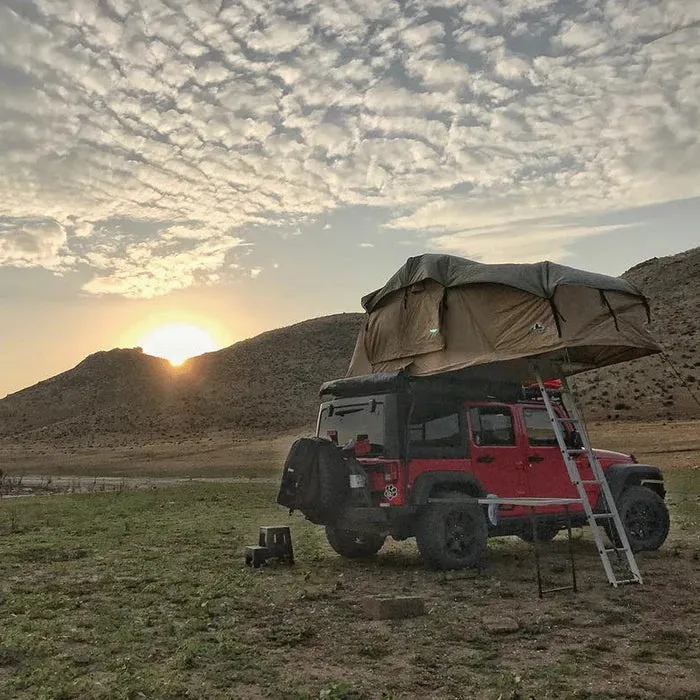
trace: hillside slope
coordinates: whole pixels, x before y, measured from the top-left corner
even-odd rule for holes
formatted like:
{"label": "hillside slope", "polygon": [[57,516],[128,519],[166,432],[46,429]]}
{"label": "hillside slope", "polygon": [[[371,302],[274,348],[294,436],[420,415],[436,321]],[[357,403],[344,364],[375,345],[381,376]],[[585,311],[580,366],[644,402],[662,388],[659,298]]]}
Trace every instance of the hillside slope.
{"label": "hillside slope", "polygon": [[144,354],[138,349],[117,349],[93,354],[68,371],[11,395],[0,401],[0,437],[24,442],[39,441],[93,445],[124,444],[133,439],[153,441],[188,438],[220,430],[231,430],[234,438],[273,434],[313,423],[317,410],[318,387],[323,379],[345,375],[362,318],[362,314],[338,314],[267,332],[218,351],[193,358],[179,367],[173,367],[165,360]]}
{"label": "hillside slope", "polygon": [[700,397],[700,247],[672,256],[650,259],[632,268],[622,275],[640,288],[650,299],[653,332],[663,347],[670,363],[661,356],[655,356],[585,374],[575,381],[586,410],[586,415],[595,418],[661,419],[687,417],[700,417],[700,408],[682,382]]}
{"label": "hillside slope", "polygon": [[[91,445],[128,444],[132,441],[183,440],[216,431],[230,431],[231,438],[266,437],[313,424],[317,409],[317,392],[322,381],[345,375],[363,316],[359,314],[338,314],[263,333],[256,337],[192,359],[175,369],[167,361],[143,354],[139,349],[120,349],[92,354],[73,369],[0,400],[0,437],[21,443],[42,442]],[[645,261],[624,274],[651,298],[653,329],[682,378],[696,393],[700,392],[700,247],[677,255]],[[574,381],[589,418],[662,419],[700,416],[700,409],[661,357],[652,357],[583,375]]]}

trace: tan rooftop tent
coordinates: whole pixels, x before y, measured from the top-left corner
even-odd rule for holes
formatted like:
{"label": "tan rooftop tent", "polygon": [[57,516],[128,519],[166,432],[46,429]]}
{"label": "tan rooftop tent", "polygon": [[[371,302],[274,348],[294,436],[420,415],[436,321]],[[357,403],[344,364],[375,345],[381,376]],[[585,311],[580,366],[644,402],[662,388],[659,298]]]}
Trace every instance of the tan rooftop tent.
{"label": "tan rooftop tent", "polygon": [[521,381],[533,378],[528,358],[536,357],[544,378],[572,374],[661,352],[661,348],[648,330],[649,308],[646,298],[635,286],[623,279],[587,272],[549,262],[530,264],[485,264],[449,255],[427,254],[410,258],[383,287],[361,299],[368,316],[357,341],[348,376],[405,370],[409,375],[422,376],[461,370],[470,377],[498,377]]}

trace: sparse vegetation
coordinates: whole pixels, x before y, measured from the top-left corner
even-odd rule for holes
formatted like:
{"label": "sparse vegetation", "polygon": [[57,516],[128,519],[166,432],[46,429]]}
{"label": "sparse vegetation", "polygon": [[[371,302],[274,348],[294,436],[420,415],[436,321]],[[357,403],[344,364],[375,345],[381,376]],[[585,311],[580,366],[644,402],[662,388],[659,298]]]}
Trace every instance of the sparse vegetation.
{"label": "sparse vegetation", "polygon": [[[576,547],[582,591],[537,600],[532,554],[525,544],[505,539],[492,542],[486,571],[441,575],[422,568],[412,543],[393,543],[372,563],[349,562],[332,554],[320,529],[297,518],[292,519],[297,565],[251,570],[243,567],[243,546],[256,540],[258,525],[287,521],[286,513],[273,505],[276,484],[194,485],[156,491],[75,495],[0,501],[0,697],[24,698],[295,698],[500,698],[508,697],[689,698],[697,689],[700,620],[692,583],[697,569],[700,516],[698,471],[669,473],[674,524],[672,539],[660,552],[640,558],[646,587],[609,590],[591,543],[577,534]],[[388,591],[423,594],[428,600],[428,616],[401,621],[375,622],[362,618],[358,598]],[[566,576],[566,542],[559,537],[545,552],[545,575],[555,581]],[[503,615],[518,621],[512,632],[490,632],[484,620]]]}

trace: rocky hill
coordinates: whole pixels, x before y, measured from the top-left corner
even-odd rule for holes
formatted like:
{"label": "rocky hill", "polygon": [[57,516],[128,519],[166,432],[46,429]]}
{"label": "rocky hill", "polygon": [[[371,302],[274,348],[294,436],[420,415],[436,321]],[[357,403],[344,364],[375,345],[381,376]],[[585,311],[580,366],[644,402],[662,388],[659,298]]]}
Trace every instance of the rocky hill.
{"label": "rocky hill", "polygon": [[318,389],[323,379],[345,375],[362,318],[362,314],[338,314],[267,332],[218,351],[195,357],[178,367],[172,367],[168,361],[144,354],[140,349],[118,349],[92,354],[72,369],[0,400],[0,438],[29,442],[43,442],[90,445],[128,444],[130,440],[145,441],[178,440],[222,430],[230,431],[232,438],[271,435],[313,423],[317,410]]}
{"label": "rocky hill", "polygon": [[[24,443],[35,442],[93,445],[126,444],[132,441],[182,440],[218,431],[228,431],[233,439],[270,436],[311,425],[316,415],[318,387],[324,380],[345,375],[363,315],[341,314],[312,320],[275,330],[192,359],[177,369],[164,360],[143,354],[139,349],[119,349],[92,354],[73,369],[0,400],[0,438]],[[700,394],[700,247],[678,255],[646,261],[624,274],[651,298],[653,330],[665,348],[680,377],[659,356],[582,375],[574,381],[588,417],[601,419],[669,419],[700,416],[700,409],[682,383]]]}
{"label": "rocky hill", "polygon": [[650,259],[632,268],[622,275],[640,288],[650,299],[653,332],[664,348],[666,356],[654,356],[582,375],[575,382],[589,417],[620,419],[662,419],[691,417],[700,418],[700,408],[688,389],[700,398],[700,247],[673,256]]}

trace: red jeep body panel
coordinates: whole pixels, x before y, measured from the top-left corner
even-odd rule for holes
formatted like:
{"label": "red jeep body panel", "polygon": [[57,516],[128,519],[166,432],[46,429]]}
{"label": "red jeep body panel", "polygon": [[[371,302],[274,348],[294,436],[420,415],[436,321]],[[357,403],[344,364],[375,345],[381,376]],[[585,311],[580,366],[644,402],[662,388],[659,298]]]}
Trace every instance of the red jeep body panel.
{"label": "red jeep body panel", "polygon": [[[437,472],[465,472],[475,476],[488,493],[504,497],[551,497],[578,498],[577,489],[570,479],[559,448],[546,433],[548,419],[537,414],[545,408],[539,403],[502,404],[490,402],[466,402],[463,408],[466,420],[468,444],[464,448],[465,457],[433,458],[410,458],[407,463],[394,459],[367,458],[357,457],[367,471],[369,486],[379,507],[406,506],[409,501],[409,494],[416,481],[422,474]],[[480,410],[487,414],[500,413],[499,418],[513,421],[505,440],[510,444],[485,444],[474,424]],[[601,450],[595,450],[604,471],[612,464],[630,464],[634,462],[632,457],[619,453]],[[502,518],[529,516],[530,510],[522,507],[501,507],[498,515]],[[592,473],[586,456],[583,452],[576,458],[582,479],[592,479]],[[597,500],[599,488],[590,484],[587,488],[592,504]],[[538,508],[540,513],[556,513],[561,511],[560,505]],[[583,506],[571,506],[571,512],[581,511]],[[567,417],[562,408],[556,407],[561,416]],[[538,425],[528,429],[527,420]],[[564,424],[565,429],[572,428]]]}

